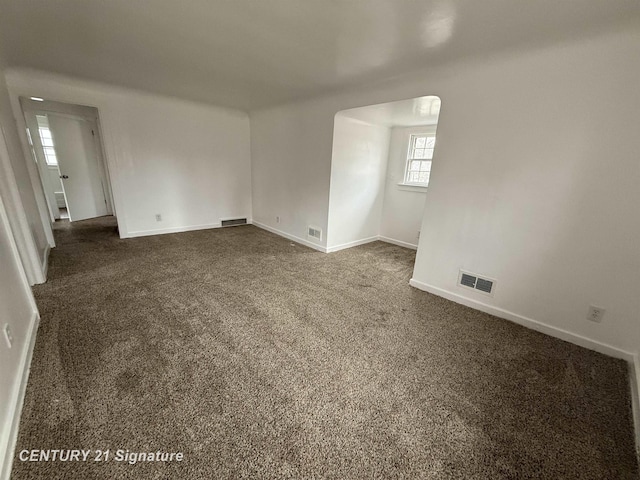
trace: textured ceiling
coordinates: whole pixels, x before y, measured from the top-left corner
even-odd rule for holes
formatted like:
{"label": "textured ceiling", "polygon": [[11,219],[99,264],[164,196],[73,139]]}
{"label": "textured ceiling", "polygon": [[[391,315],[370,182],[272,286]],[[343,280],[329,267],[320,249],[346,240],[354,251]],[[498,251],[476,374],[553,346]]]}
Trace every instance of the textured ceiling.
{"label": "textured ceiling", "polygon": [[34,68],[164,94],[248,110],[302,98],[366,82],[373,82],[429,66],[506,49],[562,40],[602,30],[640,15],[640,0],[244,0],[0,0],[0,37],[8,65]]}

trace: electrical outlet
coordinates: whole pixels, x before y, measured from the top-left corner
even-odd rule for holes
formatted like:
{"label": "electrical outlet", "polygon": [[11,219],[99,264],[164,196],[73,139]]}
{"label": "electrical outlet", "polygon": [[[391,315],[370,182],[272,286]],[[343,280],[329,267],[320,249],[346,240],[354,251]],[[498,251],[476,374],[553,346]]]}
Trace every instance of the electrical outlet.
{"label": "electrical outlet", "polygon": [[156,214],[155,217],[157,222],[163,221],[162,220],[162,215],[160,214]]}
{"label": "electrical outlet", "polygon": [[598,323],[602,322],[604,315],[606,311],[604,308],[591,305],[590,305],[588,310],[587,319],[590,321]]}
{"label": "electrical outlet", "polygon": [[4,334],[6,342],[8,346],[8,348],[12,348],[13,342],[14,340],[11,329],[9,324],[5,324],[4,330]]}
{"label": "electrical outlet", "polygon": [[276,216],[276,223],[280,223],[280,216]]}

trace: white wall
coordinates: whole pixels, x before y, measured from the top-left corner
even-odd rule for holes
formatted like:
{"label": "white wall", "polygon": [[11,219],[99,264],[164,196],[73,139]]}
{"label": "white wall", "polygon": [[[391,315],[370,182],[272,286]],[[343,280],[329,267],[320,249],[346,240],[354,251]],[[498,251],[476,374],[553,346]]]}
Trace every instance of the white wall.
{"label": "white wall", "polygon": [[[98,108],[120,233],[122,237],[138,236],[220,226],[220,219],[238,217],[251,218],[251,165],[249,141],[249,116],[239,111],[138,92],[31,70],[11,70],[6,74],[14,109],[18,109],[18,96],[36,96],[56,101],[91,106]],[[162,221],[156,222],[155,214],[161,214]]]}
{"label": "white wall", "polygon": [[[408,152],[411,134],[432,133],[436,130],[436,125],[417,127],[395,127],[391,129],[388,165],[386,178],[380,230],[380,236],[406,246],[416,248],[418,243],[418,233],[421,228],[425,205],[426,188],[400,185],[404,180]],[[438,158],[436,153],[434,157],[435,162]]]}
{"label": "white wall", "polygon": [[375,238],[379,235],[389,148],[390,129],[386,127],[367,123],[337,114],[335,118],[334,127],[327,238],[327,250],[332,251]]}
{"label": "white wall", "polygon": [[[2,52],[0,52],[0,263],[0,478],[8,478],[13,449],[17,433],[17,422],[22,401],[23,388],[38,320],[38,313],[29,284],[43,280],[41,266],[46,254],[48,242],[40,221],[38,209],[31,188],[29,175],[22,157],[22,151],[9,101],[9,96],[4,79]],[[8,324],[14,339],[11,349],[6,344],[4,330]],[[22,249],[18,250],[17,241],[21,242]],[[30,278],[25,274],[26,269],[30,272]]]}
{"label": "white wall", "polygon": [[[29,196],[29,177],[25,170],[16,169],[22,174],[19,182],[13,172],[12,161],[19,160],[21,153],[15,125],[9,108],[8,95],[4,82],[0,81],[0,102],[2,129],[0,136],[0,166],[2,171],[0,187],[0,478],[8,478],[13,446],[16,438],[18,414],[22,400],[23,375],[28,367],[29,355],[35,327],[37,323],[37,310],[22,263],[21,256],[17,248],[15,239],[20,238],[25,248],[25,264],[30,265],[32,252],[28,250],[35,247],[32,239],[38,232],[39,218],[33,195]],[[6,344],[4,330],[8,324],[14,340],[11,348]],[[23,221],[27,219],[24,204],[30,205],[29,211],[36,218],[28,217],[28,224],[31,228],[23,231]],[[17,230],[12,230],[8,216],[9,208],[13,209],[13,217]],[[46,245],[46,237],[36,237]],[[1,67],[0,78],[5,79]],[[37,256],[35,267],[39,268]],[[22,198],[27,200],[23,205]]]}
{"label": "white wall", "polygon": [[[0,478],[8,478],[8,472],[17,431],[17,423],[21,406],[25,375],[27,370],[37,322],[37,310],[20,259],[9,224],[3,202],[0,197],[0,364]],[[4,329],[8,323],[14,339],[12,347],[8,348],[5,340]]]}
{"label": "white wall", "polygon": [[[44,221],[48,222],[49,215],[43,198],[40,206],[35,195],[28,168],[24,156],[5,80],[4,60],[0,50],[0,124],[4,138],[4,148],[6,154],[0,166],[0,191],[3,195],[7,211],[8,219],[16,237],[21,260],[30,283],[40,283],[45,280],[43,270],[52,236],[46,229]],[[42,217],[40,207],[44,208]]]}
{"label": "white wall", "polygon": [[[513,52],[499,57],[485,57],[439,69],[433,69],[330,96],[252,113],[252,150],[254,157],[254,196],[259,216],[271,225],[273,216],[286,209],[290,221],[279,228],[289,234],[303,233],[307,222],[325,222],[330,174],[333,117],[339,110],[431,94],[440,96],[443,107],[439,118],[437,158],[432,171],[433,179],[426,195],[426,206],[414,277],[417,282],[488,304],[569,332],[575,342],[581,337],[630,353],[640,347],[640,296],[636,295],[640,279],[640,258],[637,241],[640,236],[640,195],[639,128],[640,122],[640,31],[638,26],[537,50]],[[493,299],[454,286],[460,267],[497,278],[499,282]],[[608,308],[603,324],[589,323],[584,317],[590,303]]]}
{"label": "white wall", "polygon": [[[328,219],[329,185],[331,165],[333,126],[333,118],[338,109],[312,101],[297,105],[288,105],[251,113],[251,148],[253,215],[255,223],[317,248],[326,247],[326,235]],[[321,242],[306,238],[308,225],[320,227],[325,232]],[[328,120],[318,122],[317,117]],[[280,217],[280,222],[276,223],[276,217]]]}
{"label": "white wall", "polygon": [[[429,189],[414,280],[462,296],[632,352],[640,347],[640,298],[637,293],[640,282],[640,216],[637,209],[640,204],[640,163],[637,156],[640,151],[640,90],[633,86],[640,82],[640,33],[635,31],[569,46],[562,46],[489,68],[476,68],[451,81],[443,98],[444,107],[438,130],[438,162],[433,162],[433,183]],[[499,281],[494,299],[455,286],[459,267],[495,278]],[[609,309],[603,323],[597,324],[584,320],[590,303]]]}

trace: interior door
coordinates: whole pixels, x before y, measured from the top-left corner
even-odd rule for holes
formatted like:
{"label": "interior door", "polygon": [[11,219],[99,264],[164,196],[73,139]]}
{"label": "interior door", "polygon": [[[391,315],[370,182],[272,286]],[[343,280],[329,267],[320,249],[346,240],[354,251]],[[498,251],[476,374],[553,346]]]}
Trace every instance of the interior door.
{"label": "interior door", "polygon": [[107,215],[107,207],[103,185],[101,179],[99,163],[94,142],[94,137],[90,123],[82,118],[48,113],[49,126],[52,133],[70,221],[75,221]]}

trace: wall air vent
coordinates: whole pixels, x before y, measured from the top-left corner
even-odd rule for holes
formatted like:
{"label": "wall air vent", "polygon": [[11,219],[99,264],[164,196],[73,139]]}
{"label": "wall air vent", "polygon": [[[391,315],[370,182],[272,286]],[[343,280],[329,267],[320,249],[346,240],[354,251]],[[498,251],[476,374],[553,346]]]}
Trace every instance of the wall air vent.
{"label": "wall air vent", "polygon": [[316,239],[320,241],[322,240],[322,231],[319,227],[309,226],[308,229],[308,237]]}
{"label": "wall air vent", "polygon": [[490,280],[479,278],[478,277],[475,287],[476,289],[486,293],[491,293],[493,288],[494,282]]}
{"label": "wall air vent", "polygon": [[476,280],[477,282],[477,277],[464,273],[463,272],[460,278],[460,285],[472,288],[475,288]]}
{"label": "wall air vent", "polygon": [[458,281],[458,285],[478,291],[481,293],[493,296],[496,282],[494,279],[484,278],[476,274],[460,270]]}
{"label": "wall air vent", "polygon": [[242,225],[247,224],[247,219],[245,218],[239,218],[235,219],[231,219],[221,220],[221,225],[224,226],[231,226]]}

